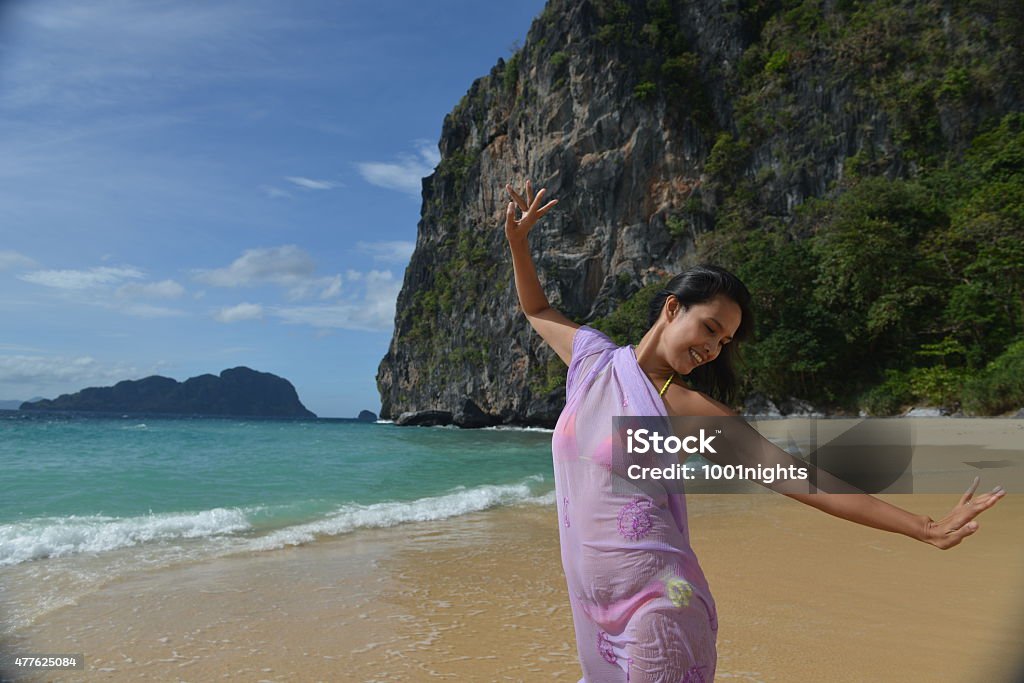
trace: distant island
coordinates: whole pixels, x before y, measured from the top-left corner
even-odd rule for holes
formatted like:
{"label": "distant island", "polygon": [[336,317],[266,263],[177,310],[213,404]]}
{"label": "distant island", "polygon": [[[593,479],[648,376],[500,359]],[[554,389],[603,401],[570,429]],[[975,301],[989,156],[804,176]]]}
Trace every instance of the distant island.
{"label": "distant island", "polygon": [[23,411],[54,411],[163,414],[213,416],[300,418],[317,418],[315,414],[303,406],[293,385],[287,380],[278,376],[244,367],[223,370],[219,376],[205,374],[180,382],[163,376],[151,376],[143,379],[122,381],[111,387],[90,387],[73,394],[65,394],[51,400],[47,399],[22,403],[19,409]]}

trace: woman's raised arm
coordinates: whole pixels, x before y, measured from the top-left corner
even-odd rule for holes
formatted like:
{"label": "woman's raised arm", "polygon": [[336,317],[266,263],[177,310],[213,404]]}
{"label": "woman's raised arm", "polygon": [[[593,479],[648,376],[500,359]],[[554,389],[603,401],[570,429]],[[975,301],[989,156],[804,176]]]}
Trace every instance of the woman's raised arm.
{"label": "woman's raised arm", "polygon": [[[511,249],[517,294],[523,311],[534,330],[546,341],[568,366],[571,360],[573,340],[578,325],[550,306],[536,273],[529,247],[528,235],[531,228],[559,200],[553,200],[541,207],[540,203],[546,189],[540,189],[534,197],[531,182],[527,181],[525,199],[508,184],[506,188],[512,198],[506,209],[505,233]],[[521,219],[516,220],[515,212],[517,205],[522,213]]]}

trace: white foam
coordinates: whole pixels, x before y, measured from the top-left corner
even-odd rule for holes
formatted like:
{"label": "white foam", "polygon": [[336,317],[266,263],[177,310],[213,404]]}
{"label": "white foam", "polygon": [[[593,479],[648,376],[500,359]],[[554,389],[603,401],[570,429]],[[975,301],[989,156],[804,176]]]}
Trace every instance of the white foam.
{"label": "white foam", "polygon": [[536,496],[530,486],[531,482],[543,482],[543,476],[533,474],[520,483],[507,485],[483,485],[467,489],[462,486],[445,495],[418,499],[410,502],[385,502],[366,505],[346,504],[324,519],[279,530],[251,542],[251,550],[270,550],[292,545],[299,545],[313,541],[319,536],[336,536],[362,528],[382,528],[409,522],[435,521],[503,505],[524,504],[548,505],[554,502],[553,492]]}
{"label": "white foam", "polygon": [[210,537],[234,534],[251,528],[244,510],[236,508],[217,508],[196,512],[152,514],[138,517],[120,518],[99,515],[41,518],[15,523],[0,525],[0,567],[43,558],[59,557],[86,552],[96,553],[150,542]]}
{"label": "white foam", "polygon": [[319,536],[336,536],[362,528],[383,528],[403,523],[439,520],[500,506],[520,504],[551,505],[555,500],[553,491],[536,495],[537,485],[543,486],[545,478],[538,474],[526,477],[519,483],[503,485],[482,485],[470,488],[460,486],[443,495],[423,498],[407,502],[384,502],[366,505],[344,504],[323,518],[275,530],[264,536],[248,540],[236,534],[256,531],[251,520],[268,510],[263,506],[240,508],[218,508],[196,512],[166,513],[124,518],[99,515],[40,518],[0,525],[0,567],[48,558],[60,558],[82,553],[98,553],[147,544],[157,544],[170,554],[176,541],[190,539],[218,539],[217,549],[207,545],[205,551],[195,548],[199,553],[247,550],[270,550],[311,542]]}
{"label": "white foam", "polygon": [[536,427],[523,427],[517,426],[497,425],[499,426],[483,427],[482,430],[503,431],[519,431],[530,432],[553,433],[554,429],[550,428]]}

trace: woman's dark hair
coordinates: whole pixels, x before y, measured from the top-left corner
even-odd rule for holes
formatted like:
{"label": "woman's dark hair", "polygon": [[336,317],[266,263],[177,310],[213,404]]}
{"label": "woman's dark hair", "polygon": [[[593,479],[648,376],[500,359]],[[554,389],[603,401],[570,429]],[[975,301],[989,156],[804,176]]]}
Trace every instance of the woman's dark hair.
{"label": "woman's dark hair", "polygon": [[735,362],[738,357],[736,342],[749,339],[753,336],[754,320],[750,305],[751,296],[745,285],[733,274],[718,266],[703,264],[692,267],[669,280],[665,287],[653,297],[650,304],[648,326],[649,330],[657,322],[668,296],[674,296],[686,311],[693,305],[707,302],[719,295],[723,295],[735,302],[741,309],[741,322],[731,344],[726,344],[715,360],[694,369],[688,377],[695,388],[726,404],[731,404],[735,397],[738,381],[735,369]]}

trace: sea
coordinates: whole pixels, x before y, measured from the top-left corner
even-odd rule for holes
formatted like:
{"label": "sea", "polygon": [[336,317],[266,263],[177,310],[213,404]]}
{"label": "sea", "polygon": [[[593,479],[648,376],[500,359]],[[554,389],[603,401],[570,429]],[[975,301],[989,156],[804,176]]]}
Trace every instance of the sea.
{"label": "sea", "polygon": [[98,417],[0,411],[0,636],[17,631],[46,612],[67,605],[111,579],[141,571],[238,553],[263,553],[374,528],[450,518],[500,506],[548,505],[554,502],[550,430],[503,428],[465,430],[454,427],[400,427],[384,422],[202,418]]}

